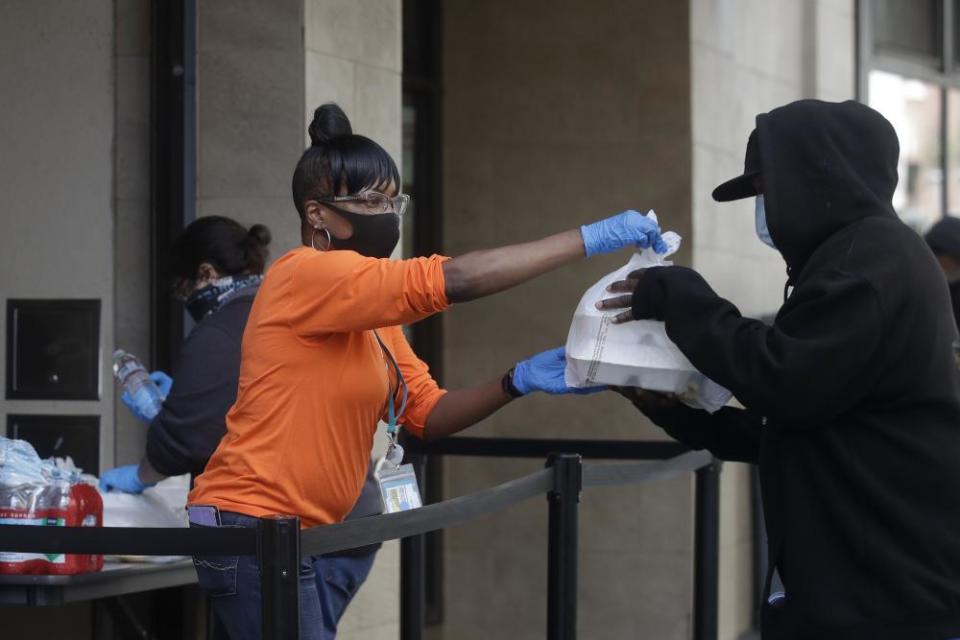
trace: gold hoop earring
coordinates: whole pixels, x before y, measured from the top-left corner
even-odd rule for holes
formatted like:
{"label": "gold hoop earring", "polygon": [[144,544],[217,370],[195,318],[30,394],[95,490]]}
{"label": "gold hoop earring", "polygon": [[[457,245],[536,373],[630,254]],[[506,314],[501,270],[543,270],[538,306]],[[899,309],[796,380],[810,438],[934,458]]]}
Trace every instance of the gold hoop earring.
{"label": "gold hoop earring", "polygon": [[[311,246],[314,250],[319,251],[327,251],[331,249],[332,243],[332,238],[330,233],[328,229],[324,227],[325,228],[320,229],[315,227],[311,235]],[[327,246],[323,249],[318,249],[315,244],[315,238],[317,231],[319,231],[322,230],[326,234],[327,238]]]}

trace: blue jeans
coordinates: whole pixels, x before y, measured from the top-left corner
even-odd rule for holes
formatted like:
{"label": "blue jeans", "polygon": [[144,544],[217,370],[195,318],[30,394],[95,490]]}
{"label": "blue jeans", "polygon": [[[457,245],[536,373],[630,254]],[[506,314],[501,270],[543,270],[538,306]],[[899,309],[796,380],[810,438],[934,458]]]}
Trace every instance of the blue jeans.
{"label": "blue jeans", "polygon": [[[303,558],[300,567],[300,638],[306,640],[334,640],[338,623],[347,606],[368,575],[374,561],[375,551],[364,555],[327,557],[319,556]],[[261,638],[261,602],[259,570],[255,556],[197,556],[194,561],[200,585],[210,595],[210,605],[221,627],[231,640],[253,640]],[[237,513],[221,512],[221,527],[257,527],[257,519]]]}

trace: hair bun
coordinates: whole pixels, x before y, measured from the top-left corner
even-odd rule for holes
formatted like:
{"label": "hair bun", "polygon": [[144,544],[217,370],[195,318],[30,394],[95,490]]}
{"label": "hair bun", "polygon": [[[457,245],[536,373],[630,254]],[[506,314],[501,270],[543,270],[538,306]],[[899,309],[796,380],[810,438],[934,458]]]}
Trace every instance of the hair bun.
{"label": "hair bun", "polygon": [[315,110],[313,119],[308,128],[308,132],[313,146],[320,146],[338,138],[352,134],[352,129],[349,119],[341,108],[336,103],[327,103],[322,105]]}
{"label": "hair bun", "polygon": [[265,247],[270,244],[272,237],[270,231],[265,225],[259,224],[255,224],[250,227],[247,234],[249,239],[258,245]]}

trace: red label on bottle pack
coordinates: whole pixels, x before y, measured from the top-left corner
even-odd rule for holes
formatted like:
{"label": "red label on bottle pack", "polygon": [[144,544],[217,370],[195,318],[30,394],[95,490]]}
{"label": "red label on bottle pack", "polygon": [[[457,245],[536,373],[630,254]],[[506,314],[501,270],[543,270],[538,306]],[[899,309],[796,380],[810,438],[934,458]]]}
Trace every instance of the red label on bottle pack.
{"label": "red label on bottle pack", "polygon": [[[48,499],[32,499],[29,506],[15,506],[9,503],[0,508],[0,525],[65,526],[69,527],[90,526],[102,526],[103,501],[95,488],[87,484],[70,485],[68,496],[46,487],[38,487],[35,494]],[[99,571],[103,565],[103,555],[58,554],[13,552],[0,551],[0,574],[27,574],[68,575]],[[51,495],[60,499],[50,500]]]}

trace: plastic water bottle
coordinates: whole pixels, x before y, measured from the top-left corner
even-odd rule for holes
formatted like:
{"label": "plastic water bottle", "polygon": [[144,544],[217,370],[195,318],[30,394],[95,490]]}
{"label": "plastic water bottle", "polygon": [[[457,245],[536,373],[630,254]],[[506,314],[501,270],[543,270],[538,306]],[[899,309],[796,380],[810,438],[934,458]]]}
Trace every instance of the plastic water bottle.
{"label": "plastic water bottle", "polygon": [[129,396],[140,415],[151,421],[159,412],[163,403],[164,397],[157,385],[150,379],[148,373],[137,357],[118,348],[113,355],[113,370],[116,378],[122,388]]}

